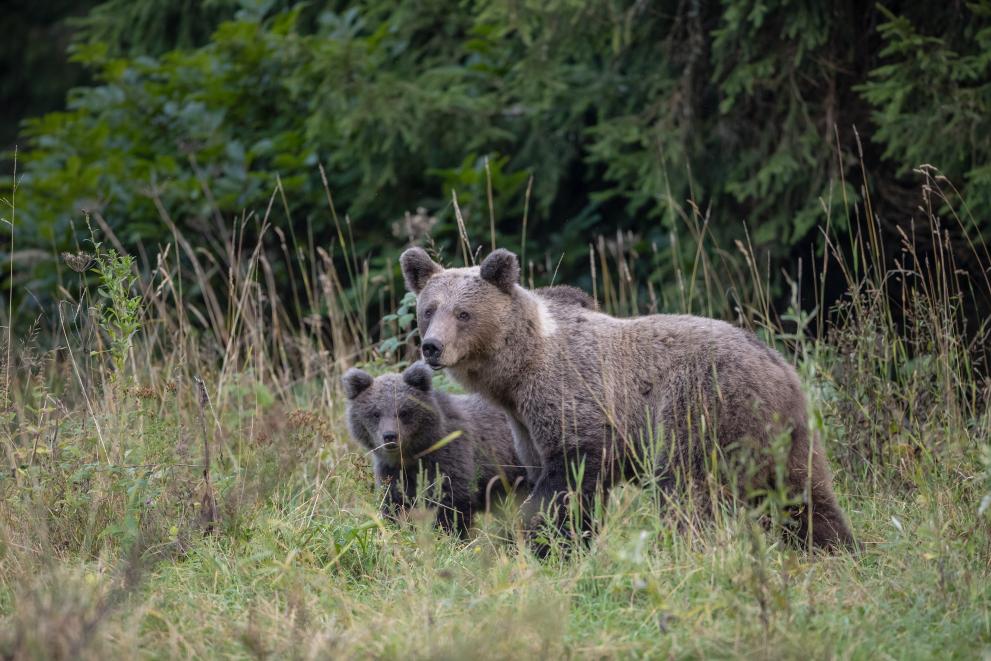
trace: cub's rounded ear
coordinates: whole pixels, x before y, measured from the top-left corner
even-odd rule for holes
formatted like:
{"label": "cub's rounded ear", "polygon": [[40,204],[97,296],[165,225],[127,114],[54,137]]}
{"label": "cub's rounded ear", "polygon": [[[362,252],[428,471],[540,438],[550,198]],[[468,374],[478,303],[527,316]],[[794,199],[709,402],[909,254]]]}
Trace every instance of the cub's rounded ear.
{"label": "cub's rounded ear", "polygon": [[496,249],[485,258],[480,267],[480,276],[506,293],[510,293],[515,285],[519,282],[520,268],[516,255],[506,249]]}
{"label": "cub's rounded ear", "polygon": [[433,261],[424,249],[419,247],[413,247],[404,251],[400,257],[400,261],[407,289],[417,295],[422,291],[430,277],[443,270],[443,267]]}
{"label": "cub's rounded ear", "polygon": [[405,383],[424,392],[429,392],[432,387],[432,370],[425,364],[419,361],[414,363],[403,372],[402,376]]}
{"label": "cub's rounded ear", "polygon": [[372,385],[374,379],[371,375],[357,368],[350,368],[342,377],[342,383],[344,387],[345,394],[348,399],[353,399],[363,392]]}

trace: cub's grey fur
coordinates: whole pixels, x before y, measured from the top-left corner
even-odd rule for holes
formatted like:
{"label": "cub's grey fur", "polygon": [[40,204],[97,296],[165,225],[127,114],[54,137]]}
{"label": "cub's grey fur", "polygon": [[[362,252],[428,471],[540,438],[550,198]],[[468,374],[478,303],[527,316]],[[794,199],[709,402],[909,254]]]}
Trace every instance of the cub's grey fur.
{"label": "cub's grey fur", "polygon": [[581,464],[584,478],[578,490],[583,514],[587,515],[596,488],[606,488],[644,461],[645,439],[657,439],[649,461],[662,488],[671,495],[688,494],[702,501],[710,491],[706,463],[718,445],[722,466],[736,466],[726,478],[744,495],[773,486],[775,470],[770,456],[778,438],[786,438],[783,460],[785,487],[806,504],[794,512],[798,538],[824,548],[850,547],[855,543],[832,489],[832,476],[819,440],[809,430],[805,398],[796,372],[781,356],[747,332],[717,320],[681,315],[657,315],[620,319],[520,288],[517,256],[505,250],[494,250],[479,267],[444,269],[419,248],[411,248],[400,257],[407,286],[416,296],[423,357],[435,368],[445,368],[464,387],[497,403],[510,416],[518,455],[527,465],[538,465],[530,504],[543,508],[560,504]]}
{"label": "cub's grey fur", "polygon": [[[374,378],[362,370],[351,368],[342,378],[347,401],[347,419],[352,438],[371,452],[376,484],[387,489],[384,511],[390,516],[409,507],[417,492],[417,481],[422,475],[431,483],[440,482],[440,499],[437,516],[438,523],[447,530],[462,533],[470,527],[473,511],[486,506],[489,497],[522,480],[525,473],[514,453],[512,436],[505,413],[477,395],[452,395],[432,389],[432,370],[422,363],[415,363],[400,374],[389,374]],[[459,429],[462,435],[440,448],[430,451],[432,445]]]}

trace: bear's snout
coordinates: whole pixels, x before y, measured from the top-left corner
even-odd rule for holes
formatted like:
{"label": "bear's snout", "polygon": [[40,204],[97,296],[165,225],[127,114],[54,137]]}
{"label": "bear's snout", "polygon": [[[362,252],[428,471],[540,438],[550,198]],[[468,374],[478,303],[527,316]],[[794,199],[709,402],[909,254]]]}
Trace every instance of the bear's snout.
{"label": "bear's snout", "polygon": [[386,449],[395,449],[398,445],[398,433],[390,431],[382,434],[383,447]]}
{"label": "bear's snout", "polygon": [[440,359],[443,352],[443,344],[438,340],[431,338],[427,338],[423,343],[421,347],[421,351],[424,359],[431,367],[436,368],[440,367]]}

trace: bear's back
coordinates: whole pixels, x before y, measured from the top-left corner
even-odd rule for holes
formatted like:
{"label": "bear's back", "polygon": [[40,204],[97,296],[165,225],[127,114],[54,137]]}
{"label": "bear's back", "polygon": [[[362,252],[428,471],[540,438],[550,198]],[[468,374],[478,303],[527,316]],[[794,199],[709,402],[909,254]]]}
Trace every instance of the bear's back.
{"label": "bear's back", "polygon": [[566,410],[573,402],[583,400],[586,407],[607,408],[632,432],[643,424],[645,411],[652,410],[663,418],[683,415],[684,406],[697,402],[703,405],[753,410],[755,406],[770,411],[787,412],[788,421],[798,425],[805,415],[805,401],[796,372],[787,361],[753,334],[723,321],[688,315],[657,314],[630,318],[620,318],[577,307],[551,303],[548,307],[557,331],[547,340],[547,355],[541,366],[542,377],[531,382],[528,393],[544,392],[550,408],[543,414],[533,408],[530,413],[545,417],[558,414],[555,402],[563,402]]}
{"label": "bear's back", "polygon": [[599,312],[562,304],[550,304],[549,309],[555,320],[556,331],[549,348],[550,360],[631,373],[652,379],[685,369],[721,369],[747,380],[749,375],[780,384],[797,383],[793,369],[778,352],[765,344],[752,333],[721,320],[690,315],[658,314],[627,318],[620,318]]}

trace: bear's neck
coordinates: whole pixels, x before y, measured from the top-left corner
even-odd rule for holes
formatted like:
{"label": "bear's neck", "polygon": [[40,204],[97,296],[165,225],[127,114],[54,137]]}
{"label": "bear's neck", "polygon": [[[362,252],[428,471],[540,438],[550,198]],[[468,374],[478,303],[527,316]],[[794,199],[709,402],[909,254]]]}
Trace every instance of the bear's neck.
{"label": "bear's neck", "polygon": [[404,465],[416,465],[418,460],[417,456],[426,451],[433,445],[453,432],[456,426],[447,413],[450,406],[449,395],[440,391],[434,391],[429,395],[430,401],[426,404],[436,413],[436,424],[428,426],[426,430],[419,433],[404,444],[401,451],[401,460]]}
{"label": "bear's neck", "polygon": [[512,297],[512,302],[502,339],[486,356],[463,367],[458,366],[449,370],[453,377],[468,391],[479,393],[511,413],[518,411],[518,396],[521,391],[529,389],[529,384],[540,375],[542,365],[549,357],[549,350],[552,340],[554,322],[547,307],[535,296],[521,287],[517,287]]}

